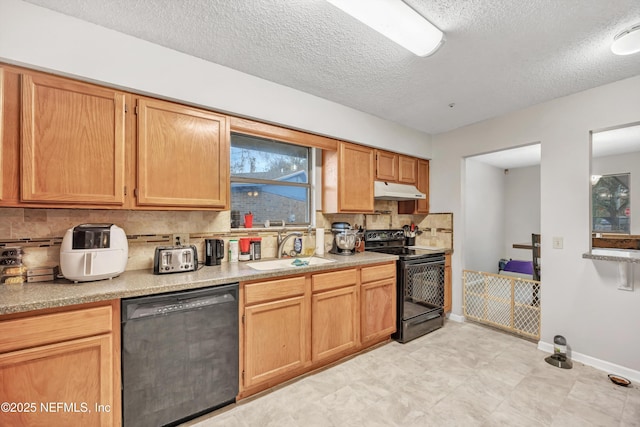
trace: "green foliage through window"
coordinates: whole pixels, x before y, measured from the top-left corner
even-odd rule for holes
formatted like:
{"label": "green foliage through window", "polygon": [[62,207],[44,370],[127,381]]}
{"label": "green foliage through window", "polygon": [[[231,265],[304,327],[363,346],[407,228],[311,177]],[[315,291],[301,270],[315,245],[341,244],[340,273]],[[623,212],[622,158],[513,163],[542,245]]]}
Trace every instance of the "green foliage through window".
{"label": "green foliage through window", "polygon": [[597,232],[605,232],[630,234],[630,193],[629,188],[630,176],[629,172],[624,174],[606,175],[600,176],[596,175],[592,176],[592,231]]}

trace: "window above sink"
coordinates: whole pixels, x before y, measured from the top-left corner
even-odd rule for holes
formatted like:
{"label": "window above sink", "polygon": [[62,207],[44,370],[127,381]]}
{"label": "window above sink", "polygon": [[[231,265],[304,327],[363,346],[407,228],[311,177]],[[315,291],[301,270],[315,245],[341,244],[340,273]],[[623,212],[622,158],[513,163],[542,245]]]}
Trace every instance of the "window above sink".
{"label": "window above sink", "polygon": [[243,216],[250,211],[253,215],[253,227],[261,227],[269,222],[275,221],[279,224],[283,220],[287,225],[304,226],[311,224],[311,212],[313,196],[313,148],[281,142],[271,139],[231,132],[230,164],[231,176],[231,228],[244,228]]}

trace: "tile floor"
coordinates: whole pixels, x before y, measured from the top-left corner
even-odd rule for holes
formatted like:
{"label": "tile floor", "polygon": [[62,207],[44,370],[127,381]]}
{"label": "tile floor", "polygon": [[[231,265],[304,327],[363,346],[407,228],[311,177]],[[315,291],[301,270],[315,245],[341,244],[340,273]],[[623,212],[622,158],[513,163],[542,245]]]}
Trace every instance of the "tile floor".
{"label": "tile floor", "polygon": [[556,368],[543,361],[547,354],[536,349],[536,344],[476,324],[447,321],[443,328],[406,344],[390,343],[355,357],[341,364],[303,378],[253,399],[244,401],[187,423],[191,427],[280,426],[466,426],[640,426],[640,386],[620,387],[610,382],[606,373],[576,362],[571,370]]}

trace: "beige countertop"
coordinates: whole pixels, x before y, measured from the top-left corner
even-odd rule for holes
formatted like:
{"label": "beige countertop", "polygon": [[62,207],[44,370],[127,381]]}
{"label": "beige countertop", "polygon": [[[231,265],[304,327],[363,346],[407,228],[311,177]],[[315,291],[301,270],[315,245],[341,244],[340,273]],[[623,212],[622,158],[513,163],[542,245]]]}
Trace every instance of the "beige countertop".
{"label": "beige countertop", "polygon": [[638,250],[611,248],[594,248],[588,253],[584,253],[581,257],[588,259],[619,262],[628,263],[640,263],[640,251]]}
{"label": "beige countertop", "polygon": [[224,262],[219,266],[203,266],[196,272],[154,275],[151,269],[128,271],[113,279],[87,282],[74,283],[65,279],[59,279],[54,282],[26,283],[19,285],[0,285],[0,314],[7,314],[107,300],[186,290],[237,282],[265,279],[344,268],[397,260],[397,256],[371,252],[363,252],[348,256],[325,254],[322,258],[336,260],[334,262],[318,265],[263,271],[253,269],[244,262],[232,263]]}

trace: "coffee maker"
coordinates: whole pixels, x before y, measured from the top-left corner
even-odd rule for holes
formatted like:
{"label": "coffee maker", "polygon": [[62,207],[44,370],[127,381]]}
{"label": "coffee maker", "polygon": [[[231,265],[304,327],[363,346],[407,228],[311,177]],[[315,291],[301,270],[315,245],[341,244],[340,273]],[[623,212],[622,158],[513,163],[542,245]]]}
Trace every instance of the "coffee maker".
{"label": "coffee maker", "polygon": [[224,257],[224,241],[220,239],[205,239],[205,265],[208,266],[221,265],[221,261]]}
{"label": "coffee maker", "polygon": [[333,254],[342,255],[352,255],[356,252],[354,251],[357,239],[357,230],[352,229],[349,223],[343,222],[334,222],[331,229],[333,236],[333,241],[331,250],[329,252]]}

